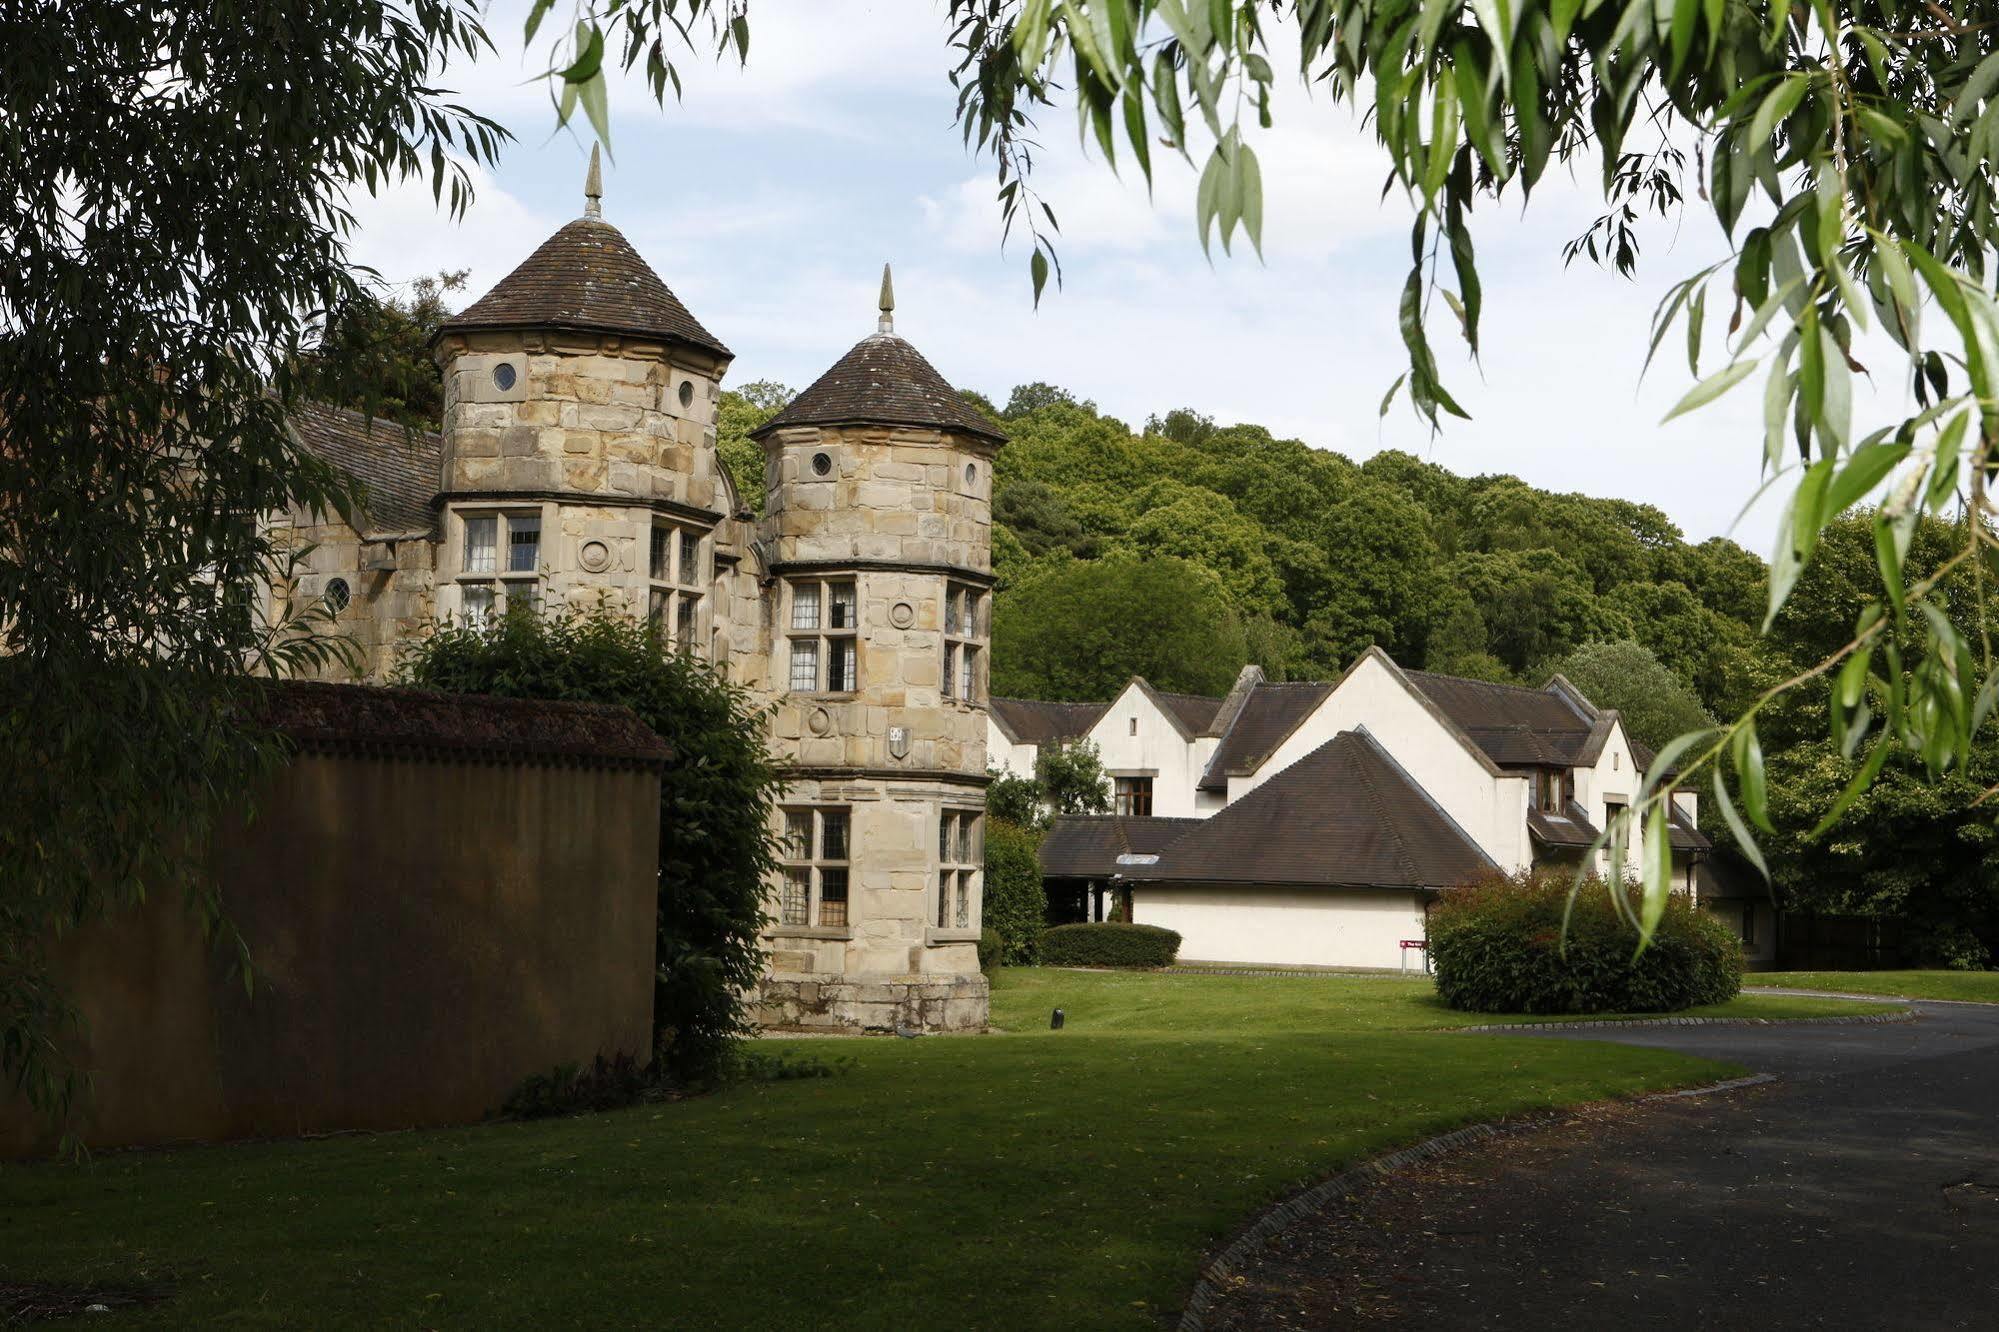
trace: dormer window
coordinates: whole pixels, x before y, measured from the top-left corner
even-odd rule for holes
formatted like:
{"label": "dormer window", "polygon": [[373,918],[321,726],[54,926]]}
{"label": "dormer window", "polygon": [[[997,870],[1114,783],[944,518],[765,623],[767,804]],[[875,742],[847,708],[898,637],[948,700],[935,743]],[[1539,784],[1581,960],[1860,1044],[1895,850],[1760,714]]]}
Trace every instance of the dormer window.
{"label": "dormer window", "polygon": [[1550,768],[1537,770],[1537,806],[1543,812],[1557,814],[1563,813],[1574,798],[1574,777],[1571,770]]}

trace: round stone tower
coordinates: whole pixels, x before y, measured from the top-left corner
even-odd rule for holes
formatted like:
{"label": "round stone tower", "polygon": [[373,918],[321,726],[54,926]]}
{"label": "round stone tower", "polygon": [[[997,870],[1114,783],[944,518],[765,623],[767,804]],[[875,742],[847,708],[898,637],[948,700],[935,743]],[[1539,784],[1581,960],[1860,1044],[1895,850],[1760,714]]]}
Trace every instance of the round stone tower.
{"label": "round stone tower", "polygon": [[982,915],[982,838],[991,575],[991,467],[1005,437],[893,329],[893,292],[885,268],[878,327],[755,434],[766,454],[766,496],[759,543],[769,577],[769,687],[776,701],[773,746],[794,774],[784,805],[785,863],[770,941],[774,966],[764,992],[764,1018],[777,1025],[959,1029],[984,1025],[987,993],[975,956]]}
{"label": "round stone tower", "polygon": [[595,604],[607,591],[633,614],[650,613],[687,645],[709,653],[716,623],[715,532],[738,509],[713,444],[719,384],[732,355],[680,302],[617,229],[601,218],[601,171],[593,148],[584,216],[564,226],[481,299],[442,325],[432,349],[445,375],[437,612],[476,620],[522,600]]}

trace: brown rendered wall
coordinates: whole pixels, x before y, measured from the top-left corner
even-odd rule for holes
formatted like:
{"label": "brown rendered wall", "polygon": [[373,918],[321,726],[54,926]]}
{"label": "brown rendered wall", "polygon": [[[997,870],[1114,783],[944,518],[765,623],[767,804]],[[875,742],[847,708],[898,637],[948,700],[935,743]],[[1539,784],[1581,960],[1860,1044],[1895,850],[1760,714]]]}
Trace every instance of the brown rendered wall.
{"label": "brown rendered wall", "polygon": [[[525,1076],[597,1055],[648,1052],[654,957],[659,774],[656,765],[305,752],[260,794],[256,819],[218,836],[211,858],[228,914],[247,940],[257,979],[248,997],[228,952],[205,940],[181,902],[155,902],[79,932],[56,949],[59,969],[88,1024],[78,1052],[95,1085],[75,1128],[92,1148],[469,1122],[490,1113]],[[48,1149],[54,1140],[21,1103],[0,1103],[0,1158]]]}

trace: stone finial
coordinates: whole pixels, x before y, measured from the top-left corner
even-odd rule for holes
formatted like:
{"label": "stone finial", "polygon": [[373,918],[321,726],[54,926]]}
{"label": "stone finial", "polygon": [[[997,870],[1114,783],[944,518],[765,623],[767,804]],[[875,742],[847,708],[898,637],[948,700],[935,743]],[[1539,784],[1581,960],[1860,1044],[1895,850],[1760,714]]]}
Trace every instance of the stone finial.
{"label": "stone finial", "polygon": [[880,317],[878,323],[878,330],[883,333],[893,332],[893,320],[894,300],[890,264],[884,263],[879,301]]}
{"label": "stone finial", "polygon": [[593,143],[585,187],[586,204],[584,214],[585,218],[602,218],[601,202],[603,191],[599,145]]}

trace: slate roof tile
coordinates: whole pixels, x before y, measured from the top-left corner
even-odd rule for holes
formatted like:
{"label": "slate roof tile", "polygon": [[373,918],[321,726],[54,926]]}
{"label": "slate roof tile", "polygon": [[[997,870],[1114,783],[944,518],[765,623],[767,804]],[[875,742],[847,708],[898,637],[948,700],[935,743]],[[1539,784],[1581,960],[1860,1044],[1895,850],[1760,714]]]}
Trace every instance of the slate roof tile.
{"label": "slate roof tile", "polygon": [[990,711],[1017,743],[1038,745],[1052,740],[1069,741],[1085,735],[1103,714],[1109,704],[1048,702],[994,697],[989,700]]}
{"label": "slate roof tile", "polygon": [[1200,819],[1101,815],[1056,817],[1043,839],[1039,855],[1043,875],[1055,878],[1108,878],[1115,874],[1133,875],[1143,872],[1141,868],[1117,863],[1120,856],[1158,855],[1205,822]]}
{"label": "slate roof tile", "polygon": [[1268,757],[1330,694],[1334,686],[1324,682],[1260,682],[1256,684],[1211,759],[1199,785],[1202,790],[1225,790],[1230,776],[1247,776],[1257,771]]}
{"label": "slate roof tile", "polygon": [[561,228],[477,302],[443,322],[439,333],[496,329],[555,328],[639,335],[686,343],[728,359],[731,351],[693,316],[615,226],[596,218],[578,218]]}
{"label": "slate roof tile", "polygon": [[1363,731],[1346,731],[1210,817],[1169,847],[1156,867],[1125,870],[1127,878],[1147,882],[1187,882],[1339,888],[1445,888],[1495,868],[1493,862],[1370,735]]}
{"label": "slate roof tile", "polygon": [[802,425],[897,425],[956,431],[1000,443],[1006,436],[964,400],[908,341],[892,333],[877,333],[862,340],[773,418],[750,433],[756,439],[786,427]]}
{"label": "slate roof tile", "polygon": [[361,537],[382,533],[431,532],[435,525],[434,501],[441,482],[442,436],[434,432],[409,432],[396,422],[321,403],[303,403],[294,410],[291,423],[305,449],[364,483],[363,511],[357,517]]}

